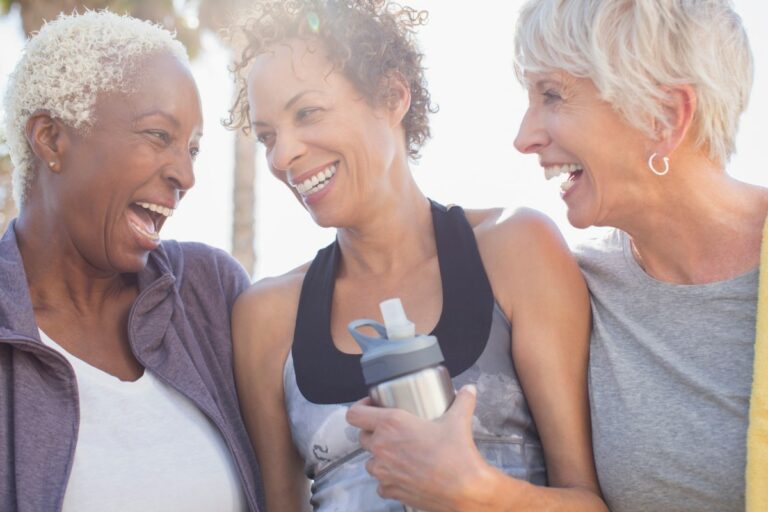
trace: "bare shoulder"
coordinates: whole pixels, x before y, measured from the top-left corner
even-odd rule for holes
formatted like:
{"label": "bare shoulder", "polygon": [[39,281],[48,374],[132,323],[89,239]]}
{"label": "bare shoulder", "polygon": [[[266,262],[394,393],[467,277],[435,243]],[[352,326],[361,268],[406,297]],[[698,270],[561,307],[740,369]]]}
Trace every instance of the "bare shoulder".
{"label": "bare shoulder", "polygon": [[528,208],[510,209],[473,210],[467,212],[467,217],[474,230],[480,253],[495,296],[500,305],[510,318],[512,309],[519,309],[519,302],[531,299],[530,290],[557,290],[561,293],[570,292],[583,295],[585,289],[579,269],[566,243],[554,222],[541,212]]}
{"label": "bare shoulder", "polygon": [[466,215],[469,222],[472,226],[481,252],[493,251],[502,251],[508,256],[511,252],[523,252],[527,253],[545,249],[549,251],[558,248],[561,252],[569,253],[568,249],[557,227],[551,219],[539,211],[529,208],[506,209],[502,208],[479,210],[467,210]]}
{"label": "bare shoulder", "polygon": [[287,348],[291,344],[301,288],[309,263],[282,275],[264,278],[254,283],[238,297],[233,310],[232,324],[236,354],[248,354],[250,358],[259,358],[259,354],[287,352]]}

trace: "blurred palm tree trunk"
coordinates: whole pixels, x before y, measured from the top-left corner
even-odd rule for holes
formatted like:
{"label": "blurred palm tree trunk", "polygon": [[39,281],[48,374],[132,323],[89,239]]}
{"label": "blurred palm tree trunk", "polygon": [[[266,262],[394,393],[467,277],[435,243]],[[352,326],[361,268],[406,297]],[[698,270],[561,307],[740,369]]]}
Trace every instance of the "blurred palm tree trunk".
{"label": "blurred palm tree trunk", "polygon": [[232,250],[232,254],[252,276],[256,262],[255,239],[255,213],[256,197],[255,192],[256,170],[256,146],[254,140],[238,130],[235,133],[235,148],[234,171]]}
{"label": "blurred palm tree trunk", "polygon": [[[235,147],[233,191],[232,254],[250,274],[254,274],[257,261],[256,244],[257,235],[256,224],[257,201],[255,192],[257,171],[256,162],[256,145],[254,139],[245,135],[241,130],[235,130]],[[216,33],[228,27],[248,5],[248,0],[191,0],[198,1],[198,15],[201,27],[209,29]],[[233,47],[234,42],[225,40],[233,56],[237,55],[242,48]]]}

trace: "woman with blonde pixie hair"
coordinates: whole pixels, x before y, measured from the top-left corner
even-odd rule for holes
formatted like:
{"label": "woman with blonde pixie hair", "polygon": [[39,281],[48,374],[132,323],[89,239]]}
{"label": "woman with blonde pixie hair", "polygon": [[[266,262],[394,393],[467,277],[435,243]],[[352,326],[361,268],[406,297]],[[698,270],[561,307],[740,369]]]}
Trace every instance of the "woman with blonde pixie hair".
{"label": "woman with blonde pixie hair", "polygon": [[617,512],[669,510],[682,511],[744,511],[746,440],[754,351],[756,309],[761,238],[768,205],[768,190],[732,179],[724,170],[731,154],[740,116],[747,106],[752,80],[752,58],[742,22],[727,0],[535,0],[524,6],[517,27],[516,58],[521,78],[528,89],[530,103],[515,143],[520,152],[537,154],[546,177],[564,179],[561,187],[570,222],[576,227],[609,226],[616,228],[577,250],[591,293],[593,313],[590,359],[590,393],[595,457],[600,485],[609,508]]}
{"label": "woman with blonde pixie hair", "polygon": [[104,11],[58,17],[30,40],[10,79],[5,99],[6,131],[14,168],[14,194],[21,211],[0,240],[0,511],[228,511],[257,510],[257,465],[239,414],[232,372],[230,315],[235,299],[250,283],[243,267],[223,252],[203,245],[160,240],[160,230],[194,182],[193,161],[199,150],[203,128],[200,101],[184,47],[167,31],[150,23]]}

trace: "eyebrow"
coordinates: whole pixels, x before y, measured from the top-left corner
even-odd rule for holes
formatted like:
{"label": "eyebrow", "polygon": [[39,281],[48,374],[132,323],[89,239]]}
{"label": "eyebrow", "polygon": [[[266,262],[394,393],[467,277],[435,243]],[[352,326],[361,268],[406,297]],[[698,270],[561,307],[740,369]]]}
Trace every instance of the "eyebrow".
{"label": "eyebrow", "polygon": [[[148,112],[137,115],[133,122],[136,122],[147,117],[158,116],[162,117],[169,122],[177,129],[180,127],[180,123],[176,117],[164,111],[160,110],[154,110]],[[199,137],[203,136],[203,131],[198,131],[194,133]]]}
{"label": "eyebrow", "polygon": [[180,125],[179,121],[172,115],[166,112],[159,110],[151,111],[137,115],[135,119],[137,121],[147,117],[155,116],[159,116],[164,118],[176,127],[178,128]]}
{"label": "eyebrow", "polygon": [[284,106],[284,110],[287,110],[291,108],[293,104],[294,104],[301,98],[305,95],[311,93],[322,93],[322,91],[312,89],[308,89],[300,92],[293,96]]}
{"label": "eyebrow", "polygon": [[[299,92],[289,99],[285,104],[283,108],[284,112],[288,110],[298,101],[304,96],[311,93],[318,93],[322,95],[323,91],[312,89],[308,89]],[[269,124],[262,121],[255,121],[252,123],[252,127],[262,126],[266,126]]]}
{"label": "eyebrow", "polygon": [[550,77],[546,77],[538,80],[533,84],[534,88],[539,89],[539,90],[551,85],[560,86],[562,85],[562,82],[556,79]]}

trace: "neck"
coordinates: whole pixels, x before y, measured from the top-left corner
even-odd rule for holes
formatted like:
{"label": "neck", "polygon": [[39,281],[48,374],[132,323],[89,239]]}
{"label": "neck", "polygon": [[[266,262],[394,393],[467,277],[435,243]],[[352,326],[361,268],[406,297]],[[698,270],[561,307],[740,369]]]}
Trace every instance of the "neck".
{"label": "neck", "polygon": [[24,207],[17,220],[15,230],[24,267],[32,303],[36,310],[73,310],[81,315],[98,314],[106,302],[130,288],[134,287],[135,277],[98,269],[87,261],[74,245],[67,232],[63,231],[59,222],[44,220],[56,217],[45,216],[31,208]]}
{"label": "neck", "polygon": [[407,183],[396,192],[379,195],[367,204],[365,211],[361,212],[355,225],[338,229],[337,236],[343,255],[340,271],[340,275],[347,274],[374,276],[386,274],[398,274],[435,255],[436,251],[431,213],[431,206],[428,200],[418,188],[409,173]]}
{"label": "neck", "polygon": [[768,209],[768,191],[730,178],[722,169],[698,165],[688,165],[679,162],[668,176],[661,177],[646,196],[637,211],[613,225],[627,232],[631,237],[636,258],[647,273],[662,281],[685,284],[697,284],[725,280],[747,272],[757,266],[763,225]]}

